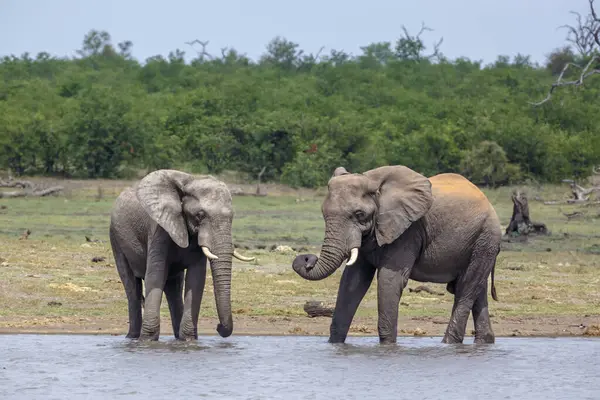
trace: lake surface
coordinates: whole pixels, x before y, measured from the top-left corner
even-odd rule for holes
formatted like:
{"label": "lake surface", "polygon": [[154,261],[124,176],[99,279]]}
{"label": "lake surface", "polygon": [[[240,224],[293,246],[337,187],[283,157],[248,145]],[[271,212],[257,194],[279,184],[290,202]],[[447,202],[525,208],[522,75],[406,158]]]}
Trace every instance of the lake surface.
{"label": "lake surface", "polygon": [[172,337],[162,337],[159,342],[141,343],[114,336],[60,335],[0,335],[0,399],[79,399],[148,398],[281,399],[535,399],[600,399],[600,340],[579,338],[497,338],[496,344],[474,346],[468,337],[465,345],[443,345],[440,338],[399,338],[397,345],[379,346],[377,337],[350,337],[345,344],[330,345],[325,337],[283,336],[234,336],[224,339],[217,336],[206,336],[193,343],[176,342]]}

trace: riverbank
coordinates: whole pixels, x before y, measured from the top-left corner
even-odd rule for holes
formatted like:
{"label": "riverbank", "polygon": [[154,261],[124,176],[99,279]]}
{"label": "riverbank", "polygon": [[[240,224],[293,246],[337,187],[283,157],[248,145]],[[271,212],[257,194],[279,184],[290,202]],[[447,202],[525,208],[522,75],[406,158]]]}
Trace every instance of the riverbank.
{"label": "riverbank", "polygon": [[[568,316],[548,317],[532,316],[530,317],[501,317],[492,319],[493,327],[496,337],[558,337],[581,336],[600,336],[599,316]],[[92,334],[125,336],[127,332],[127,321],[122,318],[81,320],[81,318],[55,317],[29,320],[16,320],[0,319],[0,334]],[[307,335],[328,337],[330,318],[324,317],[311,318],[303,317],[251,316],[235,316],[234,336],[264,336]],[[398,336],[432,336],[443,337],[449,317],[431,317],[427,316],[417,317],[399,316]],[[377,336],[377,319],[373,317],[357,317],[350,328],[349,336]],[[218,319],[213,318],[201,318],[198,329],[200,335],[217,335],[215,328]],[[169,318],[162,317],[161,336],[173,336]],[[470,321],[469,328],[464,343],[470,343],[472,334]]]}

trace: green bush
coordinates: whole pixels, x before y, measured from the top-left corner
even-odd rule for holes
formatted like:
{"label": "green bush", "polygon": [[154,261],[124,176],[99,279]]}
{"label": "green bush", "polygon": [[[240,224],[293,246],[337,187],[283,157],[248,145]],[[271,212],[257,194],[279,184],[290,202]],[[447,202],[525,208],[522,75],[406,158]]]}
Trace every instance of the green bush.
{"label": "green bush", "polygon": [[120,178],[133,171],[175,167],[216,174],[229,170],[240,171],[253,178],[265,167],[264,180],[311,187],[326,184],[334,168],[341,165],[354,173],[389,164],[403,164],[429,176],[443,172],[461,172],[478,184],[497,186],[531,178],[544,183],[588,176],[592,165],[600,163],[600,114],[598,110],[600,79],[588,79],[583,87],[566,87],[540,108],[529,103],[544,97],[560,63],[586,61],[562,50],[551,55],[547,68],[530,64],[526,56],[502,57],[488,66],[465,58],[427,57],[427,50],[420,38],[406,36],[393,41],[368,44],[357,57],[335,50],[319,57],[301,52],[297,44],[283,38],[274,38],[258,61],[252,61],[232,49],[221,56],[196,58],[187,63],[183,51],[175,50],[166,57],[154,56],[142,64],[131,57],[131,42],[114,45],[108,32],[91,31],[86,36],[76,58],[54,58],[45,53],[0,59],[0,169],[11,169],[14,174],[58,174],[88,178]]}

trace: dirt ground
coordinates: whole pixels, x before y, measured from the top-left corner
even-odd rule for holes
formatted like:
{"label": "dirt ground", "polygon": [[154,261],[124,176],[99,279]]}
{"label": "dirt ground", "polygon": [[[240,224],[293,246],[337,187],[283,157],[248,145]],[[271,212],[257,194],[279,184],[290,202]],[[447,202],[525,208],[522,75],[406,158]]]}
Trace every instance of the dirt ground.
{"label": "dirt ground", "polygon": [[[530,317],[504,317],[492,318],[493,328],[497,337],[533,337],[538,336],[553,337],[590,335],[596,336],[600,320],[599,316],[555,316],[547,317],[534,316]],[[81,321],[81,318],[55,317],[29,320],[13,321],[0,318],[0,334],[25,333],[48,334],[98,334],[125,335],[127,331],[127,321],[122,319],[99,320],[91,318]],[[248,316],[235,316],[234,321],[234,335],[240,336],[249,335],[311,335],[328,336],[331,318],[325,317],[314,317]],[[398,336],[443,336],[449,319],[443,317],[405,316],[399,315]],[[370,317],[355,317],[348,336],[377,336],[377,319]],[[217,335],[215,329],[218,319],[206,317],[201,319],[198,329],[200,335]],[[172,336],[170,321],[164,317],[161,323],[161,336]],[[472,334],[472,321],[469,321],[465,342],[469,343],[469,338]]]}

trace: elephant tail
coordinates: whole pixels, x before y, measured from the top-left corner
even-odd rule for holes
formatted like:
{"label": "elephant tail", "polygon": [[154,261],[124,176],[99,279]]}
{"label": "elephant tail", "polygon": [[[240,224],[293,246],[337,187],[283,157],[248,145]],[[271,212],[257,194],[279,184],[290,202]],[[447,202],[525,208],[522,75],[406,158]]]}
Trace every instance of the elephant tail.
{"label": "elephant tail", "polygon": [[492,297],[495,301],[499,301],[498,299],[494,281],[495,262],[494,261],[494,266],[492,267],[491,276],[491,293]]}

